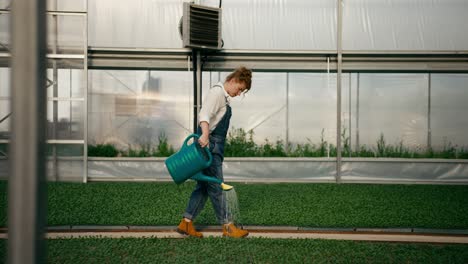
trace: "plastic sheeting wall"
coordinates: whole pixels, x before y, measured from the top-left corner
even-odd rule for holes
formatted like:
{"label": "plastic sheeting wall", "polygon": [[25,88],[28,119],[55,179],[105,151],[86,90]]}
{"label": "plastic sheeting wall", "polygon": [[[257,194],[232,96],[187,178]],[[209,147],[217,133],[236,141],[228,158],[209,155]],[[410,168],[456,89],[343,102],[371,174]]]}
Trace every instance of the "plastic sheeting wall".
{"label": "plastic sheeting wall", "polygon": [[88,143],[93,144],[114,144],[118,149],[137,148],[150,145],[154,147],[159,141],[159,137],[166,137],[172,146],[179,146],[183,140],[191,131],[193,117],[192,86],[192,72],[186,72],[135,71],[89,70],[89,78]]}
{"label": "plastic sheeting wall", "polygon": [[[468,21],[466,14],[468,10],[468,2],[464,0],[343,0],[343,50],[468,50],[468,35],[464,33],[464,28]],[[337,0],[300,0],[278,1],[250,0],[237,0],[222,2],[224,48],[229,49],[303,50],[336,50]],[[93,47],[183,48],[177,27],[182,13],[182,0],[173,0],[153,1],[149,0],[133,1],[100,0],[89,2],[89,45]],[[218,6],[218,1],[197,1],[208,6]]]}
{"label": "plastic sheeting wall", "polygon": [[431,118],[432,146],[440,148],[449,144],[459,146],[468,146],[468,114],[468,74],[431,74]]}
{"label": "plastic sheeting wall", "polygon": [[[399,182],[468,183],[468,161],[426,160],[381,159],[377,160],[345,159],[342,163],[342,174],[341,181],[346,182]],[[323,158],[316,159],[312,158],[292,159],[288,160],[271,158],[226,158],[223,164],[224,179],[227,181],[252,182],[335,182],[336,168],[336,160]],[[89,180],[137,180],[160,181],[172,181],[164,165],[164,159],[159,158],[131,159],[120,158],[116,159],[90,158],[88,165]]]}
{"label": "plastic sheeting wall", "polygon": [[382,136],[386,143],[395,146],[401,145],[414,150],[424,150],[429,147],[438,150],[450,147],[456,147],[460,149],[468,149],[468,139],[465,134],[468,129],[468,117],[464,114],[468,109],[466,102],[468,98],[468,74],[409,74],[353,73],[343,75],[342,84],[342,129],[346,129],[346,136],[349,136],[352,149],[356,150],[360,147],[376,148],[378,139]]}
{"label": "plastic sheeting wall", "polygon": [[[119,149],[136,148],[149,145],[156,146],[159,135],[164,134],[173,147],[178,148],[186,136],[191,133],[193,116],[192,107],[192,72],[90,70],[89,75],[89,111],[88,140],[90,144],[113,144]],[[253,130],[254,141],[261,144],[268,140],[273,143],[278,140],[301,144],[307,142],[317,144],[323,139],[329,142],[335,142],[336,132],[336,77],[322,73],[270,73],[254,72],[253,77],[254,87],[243,97],[231,98],[233,113],[231,121],[231,130],[241,128],[245,131]],[[204,72],[203,77],[203,94],[205,95],[214,84],[225,79],[227,72]]]}
{"label": "plastic sheeting wall", "polygon": [[468,161],[464,160],[453,161],[441,160],[426,160],[382,159],[371,160],[355,159],[345,159],[342,162],[342,174],[341,178],[343,182],[393,182],[397,183],[408,182],[435,183],[439,182],[448,183],[468,183]]}
{"label": "plastic sheeting wall", "polygon": [[[0,68],[0,120],[2,119],[10,113],[10,68]],[[4,121],[0,123],[0,139],[7,139],[9,134],[10,128],[10,119],[8,118],[4,120]]]}
{"label": "plastic sheeting wall", "polygon": [[83,157],[71,158],[59,157],[56,162],[56,165],[54,165],[54,161],[49,159],[47,163],[47,181],[66,181],[79,182],[83,182],[84,168],[83,163]]}
{"label": "plastic sheeting wall", "polygon": [[468,1],[464,0],[384,0],[344,0],[343,17],[343,50],[468,50],[468,36],[465,29],[468,19],[466,15],[468,11]]}
{"label": "plastic sheeting wall", "polygon": [[[336,50],[336,1],[324,0],[305,1],[301,0],[281,1],[257,1],[237,0],[235,1],[224,1],[222,7],[223,32],[224,48],[231,49],[274,49],[307,50],[315,49],[322,50]],[[183,1],[179,0],[149,1],[150,0],[136,2],[107,0],[89,1],[89,45],[95,47],[130,47],[153,48],[182,48],[182,43],[178,30],[178,25],[182,12]]]}
{"label": "plastic sheeting wall", "polygon": [[[465,135],[468,128],[468,118],[462,113],[467,110],[465,103],[468,99],[468,74],[401,74],[354,73],[342,75],[342,133],[350,139],[351,148],[356,150],[364,146],[374,152],[382,135],[387,145],[402,146],[415,151],[426,150],[429,137],[432,147],[439,150],[450,144],[459,148],[468,147],[468,141]],[[90,144],[113,143],[119,148],[125,148],[129,145],[139,146],[156,141],[162,132],[176,149],[192,130],[192,77],[190,72],[138,71],[113,71],[95,70],[90,72],[89,123],[88,135]],[[241,128],[245,131],[253,130],[255,143],[262,144],[267,138],[271,143],[279,140],[296,144],[319,144],[322,140],[336,144],[336,75],[323,73],[270,73],[254,72],[252,90],[243,97],[232,98],[233,116],[231,122],[231,129]],[[204,72],[203,77],[203,95],[214,83],[225,80],[226,72]]]}
{"label": "plastic sheeting wall", "polygon": [[[62,158],[57,159],[56,164],[51,158],[47,162],[47,181],[60,181],[83,182],[83,158]],[[7,180],[10,176],[9,172],[8,159],[0,156],[0,180]]]}
{"label": "plastic sheeting wall", "polygon": [[[260,159],[252,158],[226,158],[223,164],[224,179],[227,181],[260,181],[271,182],[280,181],[284,182],[305,181],[320,181],[324,182],[328,181],[332,182],[336,173],[336,166],[333,159],[329,159],[317,160],[313,162],[309,159],[295,159],[289,162],[282,162],[273,158]],[[90,158],[88,165],[88,175],[90,180],[157,180],[170,181],[171,179],[164,164],[164,159],[153,158],[135,159],[130,159],[120,158],[116,159]],[[294,177],[291,177],[291,171],[294,171]]]}

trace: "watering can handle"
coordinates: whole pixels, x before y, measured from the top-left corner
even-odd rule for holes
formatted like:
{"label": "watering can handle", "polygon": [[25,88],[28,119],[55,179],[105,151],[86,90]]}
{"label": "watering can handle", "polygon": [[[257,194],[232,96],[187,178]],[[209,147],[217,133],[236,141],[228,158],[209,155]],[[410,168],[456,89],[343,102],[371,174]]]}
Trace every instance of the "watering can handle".
{"label": "watering can handle", "polygon": [[[185,140],[182,147],[183,147],[187,146],[187,142],[192,138],[200,139],[198,138],[201,137],[197,134],[190,134]],[[210,152],[208,147],[204,147],[206,148],[202,148],[206,151],[207,156],[208,154],[209,159],[207,163],[207,164],[211,164],[212,160],[212,154]],[[194,144],[198,144],[198,142],[194,142]]]}
{"label": "watering can handle", "polygon": [[187,142],[192,138],[197,138],[198,140],[199,136],[200,135],[194,134],[190,134],[184,141],[182,147],[187,146]]}

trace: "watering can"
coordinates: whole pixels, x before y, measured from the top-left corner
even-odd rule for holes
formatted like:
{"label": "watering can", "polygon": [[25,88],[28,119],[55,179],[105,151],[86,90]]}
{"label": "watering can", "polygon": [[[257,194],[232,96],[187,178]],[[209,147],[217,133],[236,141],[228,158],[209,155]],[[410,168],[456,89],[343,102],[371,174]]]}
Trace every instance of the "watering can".
{"label": "watering can", "polygon": [[222,189],[226,191],[232,189],[233,187],[224,183],[219,179],[202,174],[202,170],[210,166],[212,162],[212,155],[209,150],[208,147],[202,148],[198,142],[198,140],[194,140],[192,144],[188,145],[188,141],[193,138],[198,139],[200,135],[192,134],[185,139],[183,144],[179,151],[167,158],[165,161],[166,166],[173,180],[176,184],[180,184],[189,179],[216,183],[220,184]]}

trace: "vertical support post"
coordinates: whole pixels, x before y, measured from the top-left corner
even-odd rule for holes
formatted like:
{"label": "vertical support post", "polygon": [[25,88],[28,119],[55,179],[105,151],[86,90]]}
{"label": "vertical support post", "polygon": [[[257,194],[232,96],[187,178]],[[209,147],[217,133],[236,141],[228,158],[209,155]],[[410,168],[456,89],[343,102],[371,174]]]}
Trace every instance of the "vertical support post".
{"label": "vertical support post", "polygon": [[12,176],[9,181],[8,232],[8,262],[13,264],[40,263],[44,261],[45,251],[43,232],[46,216],[46,201],[45,172],[46,91],[45,84],[46,25],[45,6],[46,1],[42,0],[33,1],[23,0],[15,0],[12,4],[12,79],[12,150],[11,161]]}
{"label": "vertical support post", "polygon": [[212,81],[212,71],[210,71],[209,85],[209,87],[212,87],[213,86]]}
{"label": "vertical support post", "polygon": [[201,97],[202,99],[202,93],[201,88],[202,84],[202,80],[201,57],[201,53],[200,51],[192,50],[193,72],[194,91],[193,95],[194,99],[194,114],[193,133],[196,133],[197,131],[199,120],[199,112],[201,108],[202,102]]}
{"label": "vertical support post", "polygon": [[197,58],[197,54],[195,50],[192,50],[192,57],[193,85],[193,133],[197,133],[198,121],[198,99],[197,76],[197,68],[198,70],[197,63],[198,59]]}
{"label": "vertical support post", "polygon": [[431,121],[431,92],[432,80],[432,76],[430,72],[428,75],[428,122],[427,141],[427,147],[428,151],[432,149],[432,140]]}
{"label": "vertical support post", "polygon": [[348,128],[349,134],[349,157],[351,157],[352,149],[352,109],[352,75],[353,74],[349,73],[349,104],[348,108],[349,114],[348,116],[349,120],[349,124]]}
{"label": "vertical support post", "polygon": [[199,118],[199,113],[202,106],[202,69],[201,56],[201,52],[199,51],[197,51],[197,95],[196,102],[197,100],[197,126],[198,128]]}
{"label": "vertical support post", "polygon": [[286,109],[285,113],[286,121],[286,132],[285,139],[286,139],[285,143],[286,149],[286,154],[289,154],[290,150],[289,135],[289,72],[287,72],[286,75]]}
{"label": "vertical support post", "polygon": [[337,0],[337,13],[338,11],[337,18],[337,54],[338,58],[337,63],[337,129],[336,133],[337,139],[336,138],[337,150],[336,178],[336,182],[339,183],[341,182],[341,93],[342,61],[342,12],[343,14],[342,7],[342,3],[343,4],[342,0]]}
{"label": "vertical support post", "polygon": [[[54,99],[58,97],[58,68],[56,59],[51,59],[53,68],[52,81],[53,85],[52,98],[53,96],[52,103],[52,109],[53,113],[52,122],[52,135],[54,140],[57,139],[58,114],[58,105],[59,101]],[[57,55],[58,51],[58,15],[51,15],[50,17],[52,20],[51,26],[52,25],[50,33],[54,36],[52,43],[48,43],[52,46],[52,53]],[[52,158],[53,160],[52,173],[56,182],[59,178],[58,167],[57,148],[57,145],[53,143],[52,148]],[[56,9],[57,5],[56,1],[51,1],[51,6],[52,10]]]}
{"label": "vertical support post", "polygon": [[85,13],[86,11],[84,22],[84,54],[83,71],[84,93],[84,107],[83,105],[84,111],[84,135],[83,158],[83,182],[86,183],[88,179],[88,50],[88,1],[85,1]]}
{"label": "vertical support post", "polygon": [[360,85],[360,73],[357,73],[357,84],[356,91],[357,89],[356,100],[356,151],[359,152],[360,145],[359,138],[359,114],[360,116],[359,109],[359,105],[360,99],[359,95]]}

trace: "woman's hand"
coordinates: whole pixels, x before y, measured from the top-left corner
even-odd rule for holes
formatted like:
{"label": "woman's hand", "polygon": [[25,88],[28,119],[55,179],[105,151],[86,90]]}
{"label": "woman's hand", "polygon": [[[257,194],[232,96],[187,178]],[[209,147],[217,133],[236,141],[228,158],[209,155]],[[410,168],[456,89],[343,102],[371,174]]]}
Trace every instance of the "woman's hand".
{"label": "woman's hand", "polygon": [[209,143],[209,137],[208,133],[203,133],[199,139],[198,140],[199,143],[201,147],[206,147]]}

